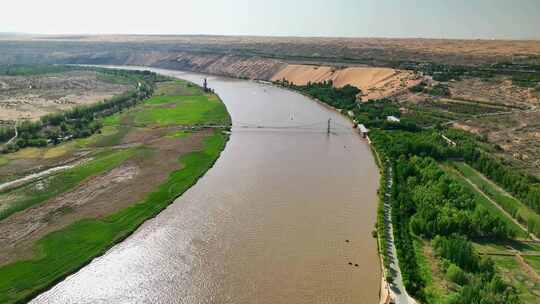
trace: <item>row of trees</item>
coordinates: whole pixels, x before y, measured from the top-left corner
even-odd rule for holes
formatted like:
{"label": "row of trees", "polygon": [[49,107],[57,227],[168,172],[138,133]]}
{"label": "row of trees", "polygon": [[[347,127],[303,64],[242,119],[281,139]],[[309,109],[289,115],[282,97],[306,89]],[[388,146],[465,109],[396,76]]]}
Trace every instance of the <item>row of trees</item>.
{"label": "row of trees", "polygon": [[536,212],[540,212],[540,180],[536,177],[525,173],[520,170],[517,170],[510,165],[478,148],[478,142],[483,140],[479,137],[464,131],[450,129],[445,131],[446,135],[459,143],[460,152],[467,163],[495,182],[507,191],[511,193]]}
{"label": "row of trees", "polygon": [[448,85],[440,83],[437,84],[432,87],[430,87],[423,81],[418,84],[408,89],[412,92],[415,93],[423,93],[435,96],[442,97],[450,97],[451,95],[450,89],[449,89]]}
{"label": "row of trees", "polygon": [[297,85],[285,79],[282,80],[274,82],[276,84],[299,91],[315,98],[338,109],[347,110],[352,110],[356,108],[357,104],[357,97],[362,91],[356,87],[349,85],[339,88],[334,87],[332,80],[316,83],[309,82],[307,85]]}
{"label": "row of trees", "polygon": [[0,143],[3,142],[5,142],[9,140],[14,137],[15,133],[15,131],[13,127],[0,127]]}
{"label": "row of trees", "polygon": [[59,73],[82,69],[81,67],[64,65],[33,65],[15,64],[13,65],[0,65],[0,75],[11,76],[25,76],[46,74]]}
{"label": "row of trees", "polygon": [[[508,238],[513,237],[515,232],[498,218],[492,215],[476,201],[474,196],[441,170],[435,158],[442,160],[452,157],[458,157],[461,153],[460,149],[452,147],[440,141],[440,137],[434,129],[417,132],[374,130],[370,137],[380,151],[395,160],[395,179],[392,194],[393,221],[400,265],[407,290],[419,300],[425,300],[426,279],[420,271],[414,244],[415,234],[428,239],[452,238],[456,235],[461,239],[476,237],[487,237]],[[465,245],[448,246],[443,253],[441,242],[435,246],[441,256],[443,268],[450,280],[461,287],[450,298],[448,303],[520,303],[515,289],[502,281],[493,269],[491,260],[487,259],[477,260],[470,242],[466,241]]]}
{"label": "row of trees", "polygon": [[471,77],[488,78],[492,77],[496,74],[494,70],[483,67],[469,66],[463,66],[442,64],[430,63],[424,63],[426,64],[417,65],[415,69],[427,75],[431,75],[435,81],[447,82],[453,79],[458,80],[467,76]]}
{"label": "row of trees", "polygon": [[443,269],[446,273],[449,280],[463,287],[449,299],[449,303],[453,304],[470,303],[514,304],[520,303],[516,290],[503,281],[496,273],[494,262],[489,258],[478,255],[475,251],[470,241],[459,235],[453,235],[445,237],[437,236],[432,242],[436,255],[443,259]]}
{"label": "row of trees", "polygon": [[506,165],[501,161],[487,154],[477,150],[468,150],[472,152],[468,154],[465,159],[469,164],[514,195],[536,212],[540,212],[540,184],[537,178],[514,169],[510,166]]}
{"label": "row of trees", "polygon": [[42,117],[39,121],[33,122],[25,121],[18,126],[19,135],[16,141],[4,148],[3,153],[13,152],[25,147],[42,147],[48,145],[49,143],[56,144],[69,139],[87,137],[97,132],[101,129],[102,125],[98,118],[116,113],[133,106],[149,97],[153,94],[155,83],[166,79],[159,75],[148,71],[113,70],[98,68],[86,68],[81,67],[81,69],[90,69],[95,70],[106,75],[113,76],[130,82],[135,85],[135,89],[116,96],[108,100],[93,105],[77,107],[65,112],[47,115]]}
{"label": "row of trees", "polygon": [[377,149],[381,151],[389,158],[395,160],[399,159],[402,155],[406,157],[416,156],[429,157],[439,160],[445,160],[445,159],[459,156],[459,151],[447,145],[443,140],[437,130],[432,129],[415,132],[400,130],[395,130],[392,132],[387,132],[387,130],[377,129],[373,129],[370,133],[370,138],[378,144]]}
{"label": "row of trees", "polygon": [[427,100],[424,104],[424,106],[428,106],[432,108],[445,110],[446,111],[457,114],[475,115],[491,113],[507,111],[503,108],[491,106],[473,102],[460,102],[454,101],[446,102],[438,100]]}
{"label": "row of trees", "polygon": [[[391,197],[395,242],[405,285],[410,294],[421,300],[425,298],[424,290],[426,280],[420,271],[417,254],[414,247],[414,237],[419,236],[429,239],[445,236],[458,235],[469,238],[476,237],[486,237],[509,238],[514,237],[514,231],[509,228],[505,222],[491,214],[477,202],[475,196],[445,173],[433,158],[401,154],[398,158],[394,158],[394,180]],[[392,143],[380,142],[380,137],[371,137],[377,147],[392,145]],[[377,150],[386,151],[385,147]]]}
{"label": "row of trees", "polygon": [[[502,220],[492,215],[476,201],[475,196],[444,172],[439,166],[437,161],[461,157],[463,148],[450,146],[440,137],[440,130],[432,129],[426,130],[418,129],[411,131],[398,128],[390,132],[388,128],[376,128],[369,134],[378,152],[394,162],[394,181],[392,191],[392,205],[395,240],[404,281],[407,289],[416,299],[425,300],[425,290],[426,280],[420,271],[414,244],[414,237],[421,236],[428,239],[457,236],[462,238],[483,237],[512,238],[515,233]],[[450,303],[475,303],[479,300],[491,299],[495,303],[518,303],[518,298],[514,289],[501,281],[494,271],[488,271],[480,267],[469,274],[469,268],[463,270],[454,263],[447,263],[448,278],[463,287],[452,298]],[[456,256],[461,254],[456,250]],[[361,106],[367,107],[369,103]]]}
{"label": "row of trees", "polygon": [[396,163],[396,189],[394,193],[397,202],[407,210],[415,212],[411,215],[410,227],[413,233],[428,238],[432,238],[438,235],[448,235],[456,233],[470,237],[485,237],[510,238],[514,236],[514,232],[508,228],[505,222],[492,215],[475,200],[475,196],[444,172],[435,160],[429,157],[425,158],[414,156],[407,160],[403,155]]}
{"label": "row of trees", "polygon": [[154,82],[164,81],[168,79],[167,77],[148,71],[113,69],[87,66],[67,65],[27,64],[12,64],[8,65],[0,65],[0,75],[11,76],[26,76],[47,74],[62,73],[73,71],[94,71],[106,76],[111,76],[110,81],[118,81],[125,82],[130,81],[135,84],[141,80],[149,83]]}
{"label": "row of trees", "polygon": [[445,82],[452,80],[459,80],[465,77],[474,77],[488,79],[498,75],[510,76],[513,82],[518,85],[526,87],[537,87],[540,83],[540,65],[505,63],[500,63],[487,66],[464,66],[429,63],[425,63],[414,66],[414,69],[427,75],[432,76],[434,80]]}

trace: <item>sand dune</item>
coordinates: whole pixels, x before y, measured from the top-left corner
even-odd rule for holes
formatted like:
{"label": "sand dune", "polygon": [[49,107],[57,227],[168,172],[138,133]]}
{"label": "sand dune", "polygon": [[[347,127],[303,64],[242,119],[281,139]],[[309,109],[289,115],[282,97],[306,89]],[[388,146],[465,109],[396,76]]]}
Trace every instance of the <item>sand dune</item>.
{"label": "sand dune", "polygon": [[398,70],[387,68],[359,67],[352,67],[340,69],[335,67],[323,66],[297,65],[292,64],[282,69],[272,77],[272,81],[285,79],[298,85],[304,85],[310,82],[319,82],[332,80],[336,87],[342,87],[348,84],[355,86],[361,89],[363,93],[362,100],[376,99],[393,95],[415,84],[417,80],[413,72]]}

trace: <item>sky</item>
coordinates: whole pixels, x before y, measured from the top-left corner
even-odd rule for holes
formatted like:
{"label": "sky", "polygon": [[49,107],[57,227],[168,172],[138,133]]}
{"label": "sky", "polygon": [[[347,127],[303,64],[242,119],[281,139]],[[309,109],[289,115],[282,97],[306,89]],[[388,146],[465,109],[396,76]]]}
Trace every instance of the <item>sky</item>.
{"label": "sky", "polygon": [[226,35],[364,37],[404,37],[486,39],[540,39],[540,0],[272,0],[84,0],[2,0],[0,15],[0,32],[11,32],[43,34],[193,34]]}

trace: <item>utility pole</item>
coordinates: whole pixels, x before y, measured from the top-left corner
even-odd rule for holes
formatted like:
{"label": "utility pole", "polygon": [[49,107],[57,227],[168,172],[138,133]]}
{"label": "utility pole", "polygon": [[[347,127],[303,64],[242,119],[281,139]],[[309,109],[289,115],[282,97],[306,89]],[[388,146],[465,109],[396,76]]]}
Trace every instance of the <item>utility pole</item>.
{"label": "utility pole", "polygon": [[328,119],[327,134],[329,135],[330,134],[331,122],[331,118]]}

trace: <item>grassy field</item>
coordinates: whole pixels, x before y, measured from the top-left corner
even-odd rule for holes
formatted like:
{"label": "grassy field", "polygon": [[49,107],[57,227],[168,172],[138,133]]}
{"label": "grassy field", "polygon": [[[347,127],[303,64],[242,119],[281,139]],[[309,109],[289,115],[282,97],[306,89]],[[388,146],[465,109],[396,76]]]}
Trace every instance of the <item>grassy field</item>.
{"label": "grassy field", "polygon": [[511,256],[492,256],[492,258],[495,263],[498,273],[500,273],[504,280],[508,282],[517,289],[522,303],[540,303],[540,297],[536,294],[540,295],[540,286],[536,280],[527,275],[515,257]]}
{"label": "grassy field", "polygon": [[218,157],[226,142],[226,137],[219,132],[205,141],[203,151],[195,152],[184,156],[179,160],[185,167],[173,173],[168,180],[155,191],[149,194],[145,200],[131,207],[109,216],[102,220],[91,219],[79,221],[61,230],[46,236],[35,244],[36,259],[17,262],[0,268],[0,303],[13,303],[29,298],[66,275],[78,269],[93,257],[102,253],[113,244],[124,238],[146,220],[156,215],[177,197],[193,185],[201,175],[209,169]]}
{"label": "grassy field", "polygon": [[517,237],[527,238],[527,233],[524,231],[515,223],[506,216],[495,206],[480,193],[469,184],[459,173],[459,172],[450,165],[442,165],[441,167],[463,187],[469,190],[470,193],[473,193],[478,204],[479,204],[486,208],[492,215],[496,216],[506,223],[510,229],[512,229]]}
{"label": "grassy field", "polygon": [[540,257],[538,256],[528,256],[524,257],[525,261],[536,270],[537,273],[540,274]]}
{"label": "grassy field", "polygon": [[158,96],[164,95],[179,96],[200,95],[201,93],[200,89],[196,85],[186,82],[182,80],[176,80],[161,85],[156,89],[154,96]]}
{"label": "grassy field", "polygon": [[486,179],[478,172],[463,162],[454,162],[453,164],[464,176],[475,184],[486,194],[521,223],[525,225],[531,232],[540,237],[540,215],[536,214],[535,212],[491,182]]}
{"label": "grassy field", "polygon": [[[138,127],[153,126],[198,125],[196,124],[230,124],[230,118],[225,107],[216,95],[203,93],[198,87],[184,81],[174,81],[160,85],[153,97],[144,102],[143,107],[138,107],[104,118],[103,123],[105,127],[112,128],[117,131],[128,122],[131,127],[133,125]],[[169,93],[176,94],[183,93],[186,95],[167,95]]]}
{"label": "grassy field", "polygon": [[167,137],[172,138],[181,138],[189,136],[189,135],[191,132],[187,130],[178,130],[180,131],[175,131],[168,134]]}
{"label": "grassy field", "polygon": [[[483,239],[481,240],[476,240],[473,244],[477,252],[488,254],[495,263],[498,272],[504,280],[514,286],[517,290],[523,303],[540,303],[540,283],[535,275],[527,271],[524,265],[521,264],[515,254],[515,249],[522,254],[540,253],[540,244],[536,243],[511,240],[489,240]],[[524,261],[531,266],[540,274],[540,257],[534,256],[523,256]],[[499,255],[506,252],[507,256]]]}
{"label": "grassy field", "polygon": [[13,153],[2,155],[0,155],[0,166],[7,164],[12,160],[29,159],[41,159],[43,160],[55,158],[63,156],[78,149],[94,146],[105,138],[119,132],[116,127],[105,125],[101,130],[101,134],[95,134],[89,137],[76,139],[57,145],[41,148],[25,148]]}
{"label": "grassy field", "polygon": [[534,253],[540,253],[540,244],[536,243],[520,241],[521,240],[497,240],[483,239],[481,240],[475,240],[473,244],[479,252],[490,253],[502,252],[513,253],[512,249],[513,250],[517,250],[523,254]]}
{"label": "grassy field", "polygon": [[425,103],[425,106],[444,111],[458,115],[467,116],[483,114],[507,111],[507,108],[495,106],[487,105],[475,102],[461,101],[450,99],[444,98],[438,99],[440,100]]}
{"label": "grassy field", "polygon": [[90,177],[109,170],[117,166],[121,163],[137,153],[137,149],[125,149],[127,150],[109,151],[105,151],[95,156],[93,160],[89,162],[45,179],[39,183],[47,185],[42,187],[37,187],[35,182],[5,193],[0,194],[0,201],[4,195],[18,198],[13,202],[8,206],[10,207],[0,210],[0,220],[4,219],[14,213],[44,202],[49,199],[72,189],[84,180]]}
{"label": "grassy field", "polygon": [[[121,210],[98,219],[92,218],[76,221],[66,227],[44,236],[33,244],[34,255],[33,259],[17,261],[0,267],[0,303],[15,303],[24,302],[83,266],[94,257],[101,254],[113,245],[126,237],[145,221],[155,216],[195,183],[215,163],[226,143],[228,136],[217,130],[203,139],[202,148],[180,156],[178,162],[182,169],[171,171],[167,179],[151,192],[144,194],[144,198]],[[102,133],[80,142],[73,141],[65,144],[75,146],[56,146],[52,153],[58,153],[83,145],[88,149],[99,151],[90,162],[50,178],[48,187],[55,191],[40,191],[23,187],[15,190],[20,192],[21,202],[11,213],[38,204],[69,190],[90,176],[110,170],[124,161],[148,150],[143,146],[114,150],[103,148],[120,142],[128,132],[136,133],[145,129],[124,122],[139,120],[154,127],[222,123],[231,122],[225,107],[215,95],[203,94],[200,89],[185,82],[178,81],[162,90],[162,94],[171,91],[176,93],[186,91],[189,95],[181,96],[157,96],[136,107],[117,115],[105,118]],[[179,130],[170,132],[162,136],[177,139],[190,136],[190,132]],[[36,157],[42,157],[45,152],[30,150],[22,153]]]}
{"label": "grassy field", "polygon": [[196,124],[224,124],[228,122],[227,119],[224,119],[226,113],[219,100],[216,95],[199,95],[197,96],[161,96],[153,97],[145,103],[146,110],[135,113],[134,120],[137,125],[153,125],[157,124],[162,126]]}
{"label": "grassy field", "polygon": [[431,250],[430,248],[429,241],[427,241],[417,238],[413,243],[415,248],[418,265],[420,269],[420,272],[426,283],[426,287],[424,288],[426,303],[434,304],[445,303],[449,292],[443,286],[448,283],[444,273],[440,273],[437,259],[433,256],[426,253]]}

